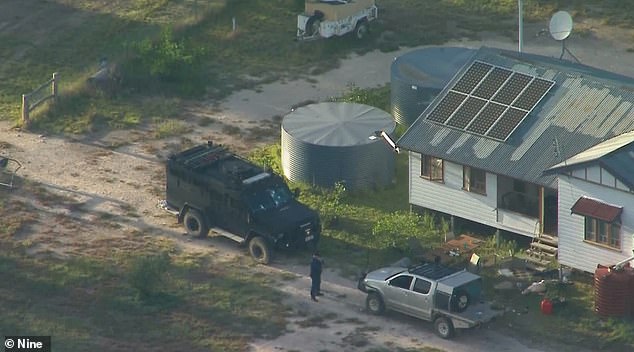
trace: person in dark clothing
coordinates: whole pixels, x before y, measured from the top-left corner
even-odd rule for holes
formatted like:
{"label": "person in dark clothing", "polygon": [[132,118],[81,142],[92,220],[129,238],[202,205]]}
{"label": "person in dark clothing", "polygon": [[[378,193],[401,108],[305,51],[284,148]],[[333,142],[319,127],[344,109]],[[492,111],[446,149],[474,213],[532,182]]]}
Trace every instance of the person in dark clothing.
{"label": "person in dark clothing", "polygon": [[311,286],[311,299],[316,302],[318,301],[316,297],[324,295],[320,291],[322,269],[323,265],[323,261],[319,253],[320,252],[315,251],[313,255],[310,267],[310,275],[312,283]]}

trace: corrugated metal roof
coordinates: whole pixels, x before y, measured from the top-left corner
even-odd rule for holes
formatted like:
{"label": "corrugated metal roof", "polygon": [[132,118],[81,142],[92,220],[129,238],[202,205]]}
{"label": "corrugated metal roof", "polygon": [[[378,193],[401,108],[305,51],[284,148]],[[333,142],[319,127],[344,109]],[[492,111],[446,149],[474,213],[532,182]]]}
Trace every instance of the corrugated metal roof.
{"label": "corrugated metal roof", "polygon": [[520,72],[555,81],[555,85],[524,121],[519,126],[506,142],[499,141],[436,124],[426,120],[427,114],[433,110],[447,90],[470,65],[471,61],[462,68],[438,97],[421,115],[399,140],[398,145],[402,148],[534,183],[556,188],[554,174],[543,174],[543,171],[595,145],[620,134],[634,130],[634,79],[583,65],[543,56],[482,47],[471,60],[477,60]]}
{"label": "corrugated metal roof", "polygon": [[629,187],[634,190],[634,143],[629,145],[629,146],[609,155],[601,160],[601,164],[611,173]]}
{"label": "corrugated metal roof", "polygon": [[552,170],[564,167],[570,167],[579,164],[597,160],[621,148],[634,142],[634,131],[630,131],[600,143],[580,153],[573,156],[562,162],[551,167],[550,170]]}
{"label": "corrugated metal roof", "polygon": [[590,164],[595,163],[600,165],[629,187],[634,189],[634,131],[630,131],[622,134],[600,143],[562,162],[551,167],[546,171],[549,173],[561,172],[578,168]]}
{"label": "corrugated metal roof", "polygon": [[571,208],[571,212],[578,215],[587,216],[608,222],[613,222],[620,216],[623,210],[622,206],[613,205],[593,198],[583,196],[579,198]]}

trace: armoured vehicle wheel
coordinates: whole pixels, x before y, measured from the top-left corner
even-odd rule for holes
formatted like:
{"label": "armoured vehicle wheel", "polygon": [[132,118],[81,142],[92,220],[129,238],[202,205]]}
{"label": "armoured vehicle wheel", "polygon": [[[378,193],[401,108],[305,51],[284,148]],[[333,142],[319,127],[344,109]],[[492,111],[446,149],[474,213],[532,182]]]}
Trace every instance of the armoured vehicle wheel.
{"label": "armoured vehicle wheel", "polygon": [[372,292],[368,294],[366,301],[366,305],[367,309],[373,314],[378,315],[384,314],[385,308],[383,300],[379,294],[375,292]]}
{"label": "armoured vehicle wheel", "polygon": [[458,290],[455,294],[452,300],[453,305],[453,309],[457,312],[462,312],[467,309],[470,303],[470,298],[466,291]]}
{"label": "armoured vehicle wheel", "polygon": [[256,262],[263,264],[269,264],[271,256],[271,252],[269,246],[265,240],[261,236],[256,236],[249,241],[249,250],[250,254]]}
{"label": "armoured vehicle wheel", "polygon": [[355,30],[355,35],[357,39],[361,40],[365,38],[369,30],[368,25],[366,21],[361,21],[357,23]]}
{"label": "armoured vehicle wheel", "polygon": [[184,217],[183,221],[185,229],[188,235],[196,237],[206,237],[208,233],[209,229],[202,215],[198,210],[190,208],[187,211]]}
{"label": "armoured vehicle wheel", "polygon": [[453,336],[454,330],[454,328],[452,322],[448,318],[444,317],[440,317],[436,318],[434,322],[435,333],[440,337],[444,339],[447,339]]}

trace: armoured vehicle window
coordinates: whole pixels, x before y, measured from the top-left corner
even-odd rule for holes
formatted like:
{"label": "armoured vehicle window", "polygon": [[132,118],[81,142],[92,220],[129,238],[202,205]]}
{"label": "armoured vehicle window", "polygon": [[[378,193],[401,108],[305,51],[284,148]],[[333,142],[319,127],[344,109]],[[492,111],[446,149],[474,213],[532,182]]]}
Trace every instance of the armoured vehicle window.
{"label": "armoured vehicle window", "polygon": [[413,277],[408,275],[402,275],[390,280],[390,285],[393,286],[405,289],[409,289],[412,281]]}
{"label": "armoured vehicle window", "polygon": [[292,199],[292,195],[288,189],[288,188],[281,185],[277,185],[263,190],[259,190],[247,197],[247,202],[250,209],[254,212],[269,210],[282,207]]}

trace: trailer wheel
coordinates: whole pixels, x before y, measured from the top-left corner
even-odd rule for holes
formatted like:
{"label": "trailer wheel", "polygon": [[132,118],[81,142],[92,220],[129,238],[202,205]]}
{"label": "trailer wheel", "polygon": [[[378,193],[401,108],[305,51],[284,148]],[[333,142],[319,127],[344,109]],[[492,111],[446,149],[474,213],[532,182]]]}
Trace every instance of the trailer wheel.
{"label": "trailer wheel", "polygon": [[305,30],[306,34],[308,37],[317,36],[320,34],[320,29],[321,21],[317,15],[314,15],[310,17],[306,23],[306,27]]}
{"label": "trailer wheel", "polygon": [[201,213],[197,209],[189,208],[186,213],[183,219],[183,223],[188,235],[203,238],[207,236],[209,228],[204,218]]}
{"label": "trailer wheel", "polygon": [[357,39],[362,40],[367,36],[369,29],[368,24],[366,20],[360,20],[362,21],[358,21],[354,32]]}
{"label": "trailer wheel", "polygon": [[454,311],[458,312],[462,312],[467,309],[470,303],[470,298],[467,292],[466,292],[462,290],[459,290],[453,295],[452,300],[452,307]]}
{"label": "trailer wheel", "polygon": [[440,337],[444,339],[448,339],[452,337],[454,333],[454,327],[451,320],[446,317],[440,316],[434,320],[434,325],[435,333]]}
{"label": "trailer wheel", "polygon": [[249,252],[255,261],[261,264],[269,264],[271,257],[271,251],[269,246],[265,240],[261,236],[257,236],[252,238],[249,242]]}
{"label": "trailer wheel", "polygon": [[384,313],[385,311],[385,306],[383,300],[380,295],[376,292],[370,292],[367,297],[366,300],[366,307],[372,314],[376,315],[380,315]]}

